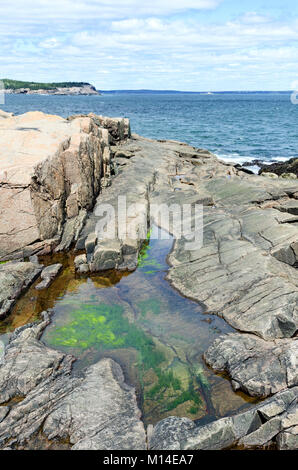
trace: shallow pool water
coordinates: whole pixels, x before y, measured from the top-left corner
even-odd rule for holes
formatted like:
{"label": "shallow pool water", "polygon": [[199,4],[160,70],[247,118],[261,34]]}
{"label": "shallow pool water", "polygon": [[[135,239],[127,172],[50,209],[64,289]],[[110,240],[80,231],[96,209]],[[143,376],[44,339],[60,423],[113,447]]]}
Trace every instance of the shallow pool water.
{"label": "shallow pool water", "polygon": [[45,344],[76,356],[75,371],[79,371],[103,357],[111,357],[121,364],[127,382],[135,386],[145,423],[150,424],[170,415],[183,416],[204,421],[227,415],[250,405],[254,400],[233,391],[228,378],[216,374],[207,368],[202,358],[203,353],[218,335],[232,330],[221,318],[203,313],[200,305],[180,295],[165,279],[168,268],[166,260],[173,244],[173,238],[160,231],[164,239],[156,239],[158,230],[153,226],[153,231],[141,251],[137,270],[132,273],[121,273],[114,271],[90,276],[80,277],[74,273],[72,255],[58,255],[40,260],[47,263],[61,261],[65,264],[63,272],[46,291],[37,291],[32,287],[20,300],[9,318],[0,325],[0,333],[38,318],[42,310],[53,308],[52,322],[42,337]]}

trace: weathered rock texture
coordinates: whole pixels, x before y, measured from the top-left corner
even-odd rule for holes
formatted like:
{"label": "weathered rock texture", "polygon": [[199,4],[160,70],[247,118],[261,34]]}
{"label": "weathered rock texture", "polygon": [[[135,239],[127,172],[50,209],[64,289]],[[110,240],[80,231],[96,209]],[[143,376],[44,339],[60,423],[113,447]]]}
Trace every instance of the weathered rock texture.
{"label": "weathered rock texture", "polygon": [[45,313],[43,322],[16,330],[6,348],[3,363],[0,367],[0,448],[25,449],[34,447],[37,440],[41,448],[58,447],[66,442],[69,449],[99,449],[103,450],[116,449],[128,450],[145,449],[146,443],[144,426],[140,418],[141,414],[137,406],[134,388],[125,384],[120,366],[111,359],[104,359],[91,366],[80,376],[74,375],[71,371],[74,358],[46,347],[39,339],[44,329],[49,323],[49,316]]}
{"label": "weathered rock texture", "polygon": [[186,418],[169,417],[160,422],[154,427],[149,440],[149,448],[153,450],[219,450],[233,448],[265,448],[276,447],[281,450],[298,449],[298,405],[297,401],[298,393],[298,387],[279,393],[272,398],[267,400],[253,409],[241,414],[221,419],[200,427],[190,420]]}
{"label": "weathered rock texture", "polygon": [[[0,449],[51,449],[68,448],[86,450],[143,450],[147,448],[146,436],[140,413],[136,402],[135,389],[125,384],[120,366],[111,359],[103,359],[78,375],[72,372],[74,357],[46,347],[39,338],[50,321],[49,313],[44,313],[42,322],[38,324],[28,325],[15,331],[5,349],[4,356],[0,362]],[[248,448],[266,448],[275,446],[279,449],[296,449],[298,445],[298,386],[288,390],[280,392],[248,411],[201,426],[186,418],[169,417],[161,421],[152,429],[148,428],[148,440],[149,450],[165,450],[224,449],[238,446]]]}
{"label": "weathered rock texture", "polygon": [[62,268],[62,264],[58,263],[56,264],[45,267],[42,271],[41,276],[42,281],[35,287],[37,290],[41,290],[47,288],[57,276],[61,270]]}
{"label": "weathered rock texture", "polygon": [[[1,112],[0,125],[1,161],[0,166],[0,259],[24,256],[40,251],[44,245],[57,245],[63,233],[61,249],[67,249],[82,227],[87,211],[91,209],[102,185],[102,179],[110,177],[111,167],[110,142],[117,138],[118,140],[129,135],[129,121],[98,118],[90,116],[79,117],[68,120],[38,112],[30,112],[19,116],[12,116]],[[104,127],[105,122],[113,132],[113,139]]]}
{"label": "weathered rock texture", "polygon": [[219,337],[208,350],[205,354],[205,359],[208,364],[218,371],[227,371],[232,379],[232,384],[235,390],[242,389],[249,395],[262,397],[272,395],[280,391],[298,384],[298,338],[276,340],[272,343],[252,335],[234,333],[224,336]]}
{"label": "weathered rock texture", "polygon": [[[205,305],[206,312],[221,316],[237,331],[215,341],[205,354],[206,361],[215,369],[229,373],[234,387],[254,396],[266,397],[275,394],[255,409],[239,416],[225,418],[200,428],[190,421],[172,417],[156,425],[150,440],[152,448],[174,449],[225,448],[237,445],[248,447],[275,445],[282,449],[297,448],[297,402],[298,260],[298,184],[297,179],[269,178],[248,174],[228,164],[221,162],[210,152],[173,141],[155,141],[134,135],[124,142],[130,135],[128,121],[114,121],[97,116],[62,118],[52,117],[54,130],[65,134],[65,145],[46,132],[42,141],[50,152],[39,164],[35,153],[23,157],[28,169],[24,172],[16,166],[7,166],[5,177],[0,189],[1,208],[19,207],[20,201],[27,201],[20,228],[13,225],[15,218],[11,216],[11,231],[1,228],[2,240],[24,240],[22,246],[14,248],[15,252],[29,244],[39,248],[45,238],[49,247],[57,245],[57,232],[60,243],[56,249],[66,249],[76,239],[76,249],[86,251],[75,259],[76,269],[82,273],[114,268],[134,270],[137,266],[139,249],[146,236],[150,219],[178,238],[169,257],[170,266],[168,280],[183,294]],[[122,383],[110,360],[90,367],[83,378],[70,375],[72,357],[47,350],[43,359],[44,347],[37,339],[40,326],[18,332],[7,349],[0,376],[3,403],[18,397],[26,397],[23,401],[3,411],[5,425],[0,424],[0,441],[2,446],[26,446],[36,431],[51,439],[69,439],[76,448],[144,448],[143,430],[132,397],[118,402],[113,389],[103,409],[93,396],[95,375],[102,370],[110,377],[113,368],[115,381]],[[188,250],[191,227],[179,237],[180,224],[169,223],[152,210],[152,204],[182,205],[195,203],[204,205],[203,247],[197,242]],[[38,140],[38,130],[23,130],[22,117],[0,116],[0,124],[10,140],[18,131],[21,138],[28,136]],[[114,207],[116,221],[112,237],[98,235],[105,208]],[[110,400],[116,410],[124,410],[123,422],[130,422],[122,429],[115,416],[116,428],[104,412]],[[88,413],[82,412],[79,397],[90,395],[93,409],[100,410],[94,421]],[[27,334],[31,337],[29,344],[42,367],[30,369]],[[128,206],[138,203],[133,210],[126,211],[117,204],[124,195]],[[22,173],[27,179],[21,188],[13,186]],[[9,122],[15,122],[22,128],[9,131]],[[136,429],[128,440],[123,429]],[[113,176],[100,185],[100,178],[109,174]],[[103,431],[96,427],[98,422],[106,424]],[[23,357],[18,348],[19,343],[26,353]],[[105,396],[107,384],[103,381],[101,385]],[[110,162],[110,150],[115,157],[112,166]],[[188,220],[194,224],[194,211]],[[26,356],[26,367],[21,361]]]}
{"label": "weathered rock texture", "polygon": [[[298,328],[298,277],[297,273],[298,251],[298,181],[283,179],[273,180],[244,172],[220,161],[209,152],[172,141],[159,142],[133,135],[132,139],[113,147],[117,169],[111,185],[103,190],[78,239],[77,248],[87,252],[76,259],[76,266],[79,272],[96,271],[113,268],[122,269],[134,269],[137,265],[137,259],[140,242],[147,230],[150,217],[159,225],[171,231],[177,238],[169,260],[171,267],[168,274],[169,281],[183,294],[204,304],[207,312],[221,316],[233,327],[240,332],[217,341],[206,354],[207,361],[213,368],[230,373],[234,387],[254,396],[267,396],[298,384],[297,369],[297,342],[295,338]],[[152,210],[153,204],[182,205],[187,203],[204,205],[203,247],[195,243],[190,251],[187,247],[189,232],[179,237],[180,224],[176,226],[161,219]],[[126,219],[129,235],[123,234],[116,223],[117,237],[113,240],[97,238],[97,226],[101,204],[108,203],[114,206],[116,215],[118,199],[120,195],[126,195],[128,206],[135,201],[141,203],[133,215],[119,214]]]}
{"label": "weathered rock texture", "polygon": [[0,265],[0,319],[6,316],[17,299],[38,276],[41,272],[42,266],[35,263],[27,262],[8,262]]}
{"label": "weathered rock texture", "polygon": [[292,158],[285,162],[274,163],[269,165],[262,164],[261,167],[260,174],[272,173],[285,178],[294,178],[294,179],[298,177],[298,159],[296,158]]}

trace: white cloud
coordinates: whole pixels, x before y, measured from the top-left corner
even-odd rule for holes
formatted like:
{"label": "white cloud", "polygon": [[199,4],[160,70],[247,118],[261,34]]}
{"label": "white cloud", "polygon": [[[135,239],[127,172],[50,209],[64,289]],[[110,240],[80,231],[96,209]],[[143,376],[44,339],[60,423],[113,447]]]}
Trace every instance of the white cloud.
{"label": "white cloud", "polygon": [[250,11],[236,19],[224,22],[205,23],[198,14],[181,14],[185,9],[212,9],[221,2],[214,0],[158,0],[147,1],[135,0],[41,0],[29,5],[23,0],[15,0],[12,4],[6,0],[1,0],[2,14],[0,21],[2,68],[1,75],[16,78],[57,81],[74,80],[92,81],[100,88],[137,88],[141,83],[142,87],[188,89],[198,90],[214,88],[220,89],[227,88],[226,83],[230,83],[230,88],[248,88],[255,82],[257,88],[262,88],[261,83],[266,83],[266,88],[277,88],[275,84],[269,81],[278,74],[283,83],[282,88],[288,88],[297,71],[298,41],[298,21],[295,17],[282,21]]}
{"label": "white cloud", "polygon": [[49,38],[45,40],[40,42],[39,45],[41,48],[50,49],[58,47],[60,44],[60,42],[55,38]]}
{"label": "white cloud", "polygon": [[216,8],[223,0],[154,0],[147,1],[139,0],[40,0],[36,1],[20,0],[1,0],[1,11],[5,18],[11,17],[11,20],[19,20],[26,21],[27,23],[52,19],[61,19],[67,23],[69,20],[102,19],[108,19],[123,18],[133,16],[143,16],[152,15],[156,16],[173,14],[190,9],[197,10],[208,10]]}
{"label": "white cloud", "polygon": [[241,17],[241,21],[242,23],[251,24],[262,24],[270,22],[271,18],[267,16],[263,15],[259,15],[258,13],[254,12],[247,12]]}
{"label": "white cloud", "polygon": [[72,42],[78,46],[89,46],[96,45],[102,48],[108,47],[127,48],[138,50],[146,50],[152,46],[157,53],[162,50],[170,49],[174,51],[183,48],[200,48],[201,50],[224,51],[232,49],[236,52],[244,48],[250,49],[254,47],[275,47],[286,41],[298,41],[298,31],[296,21],[289,25],[284,25],[272,22],[264,24],[255,24],[251,25],[243,24],[239,21],[229,22],[223,25],[205,25],[193,20],[163,20],[156,18],[148,18],[144,19],[132,18],[132,19],[112,22],[110,31],[82,31],[73,35]]}

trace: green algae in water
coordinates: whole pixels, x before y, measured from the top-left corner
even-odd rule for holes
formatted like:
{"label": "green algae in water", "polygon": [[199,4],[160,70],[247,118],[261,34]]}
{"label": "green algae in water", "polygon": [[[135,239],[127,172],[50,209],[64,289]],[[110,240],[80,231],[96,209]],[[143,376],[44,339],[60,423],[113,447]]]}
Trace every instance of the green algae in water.
{"label": "green algae in water", "polygon": [[101,304],[99,305],[89,305],[83,304],[80,309],[71,312],[72,321],[68,324],[57,328],[49,333],[48,339],[50,344],[57,346],[71,347],[76,349],[84,349],[95,348],[101,350],[133,347],[138,350],[140,356],[139,363],[142,363],[145,368],[155,367],[161,363],[164,359],[163,355],[155,349],[155,345],[151,338],[147,335],[133,323],[131,323],[123,315],[124,312],[122,307],[118,305]]}
{"label": "green algae in water", "polygon": [[209,390],[210,389],[210,385],[206,376],[205,375],[204,371],[202,366],[197,366],[194,371],[194,374],[198,383],[204,388]]}
{"label": "green algae in water", "polygon": [[[152,337],[135,324],[130,322],[124,315],[123,306],[103,304],[81,304],[74,308],[74,303],[71,307],[70,322],[60,327],[58,326],[47,333],[47,340],[50,345],[78,350],[85,350],[93,348],[101,351],[134,348],[137,352],[137,366],[141,385],[144,390],[144,400],[158,405],[162,413],[168,412],[173,410],[185,402],[190,402],[192,413],[195,409],[198,411],[202,401],[198,392],[194,390],[193,381],[191,376],[187,383],[182,382],[172,369],[168,369],[168,361],[172,359],[167,358],[165,350],[159,347]],[[160,302],[154,298],[139,302],[139,307],[144,315],[149,311],[154,314],[160,313]],[[152,381],[146,382],[151,373],[154,377]]]}
{"label": "green algae in water", "polygon": [[155,315],[159,315],[161,312],[161,303],[158,299],[152,298],[145,300],[137,303],[137,307],[140,309],[142,317],[146,317],[147,313],[152,313]]}
{"label": "green algae in water", "polygon": [[144,243],[139,253],[138,258],[138,268],[145,269],[152,267],[150,268],[156,268],[150,270],[144,271],[146,275],[147,274],[152,274],[159,270],[164,268],[155,258],[151,257],[150,256],[150,252],[151,248],[148,237],[147,236],[147,240]]}
{"label": "green algae in water", "polygon": [[159,399],[161,394],[165,388],[168,389],[172,387],[174,391],[181,390],[182,386],[181,382],[178,377],[175,377],[172,371],[167,372],[163,372],[159,369],[156,369],[155,371],[158,378],[158,382],[151,388],[146,392],[145,397],[150,399],[155,400]]}
{"label": "green algae in water", "polygon": [[[171,248],[172,241],[161,241],[152,237],[149,249],[143,246],[138,269],[129,275],[113,271],[103,275],[98,274],[80,278],[75,275],[72,256],[57,258],[40,259],[47,265],[62,261],[65,268],[62,273],[45,292],[35,291],[33,286],[18,303],[14,326],[23,326],[23,311],[32,322],[32,297],[34,302],[34,314],[38,315],[42,311],[54,307],[54,314],[52,322],[45,331],[43,337],[45,344],[75,355],[79,359],[74,367],[80,370],[104,357],[110,357],[121,365],[127,382],[135,386],[143,412],[144,422],[154,424],[161,419],[174,415],[198,419],[202,418],[207,414],[224,416],[230,411],[245,406],[247,400],[235,395],[225,378],[211,375],[201,364],[201,356],[211,340],[217,337],[214,326],[220,326],[220,333],[231,331],[224,322],[216,317],[210,325],[201,314],[201,309],[193,302],[182,297],[172,289],[164,279],[164,273],[167,269],[166,256]],[[151,270],[145,265],[153,260],[153,265],[159,265]],[[209,385],[206,375],[211,379]]]}
{"label": "green algae in water", "polygon": [[84,305],[84,309],[72,312],[73,321],[68,325],[58,328],[49,335],[53,345],[85,349],[92,347],[103,349],[107,346],[112,347],[121,347],[124,343],[124,339],[116,335],[115,326],[119,323],[117,318],[121,317],[121,309],[117,306],[110,307],[105,305],[96,306],[90,305]]}

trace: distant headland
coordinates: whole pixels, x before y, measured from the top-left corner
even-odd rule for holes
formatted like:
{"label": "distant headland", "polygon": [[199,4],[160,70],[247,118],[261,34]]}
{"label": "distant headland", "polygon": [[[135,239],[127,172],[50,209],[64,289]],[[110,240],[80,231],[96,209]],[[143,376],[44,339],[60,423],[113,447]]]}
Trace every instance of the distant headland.
{"label": "distant headland", "polygon": [[62,82],[44,83],[36,82],[20,81],[8,79],[2,79],[4,86],[4,92],[8,94],[40,94],[67,95],[98,95],[100,94],[92,84],[85,82]]}

